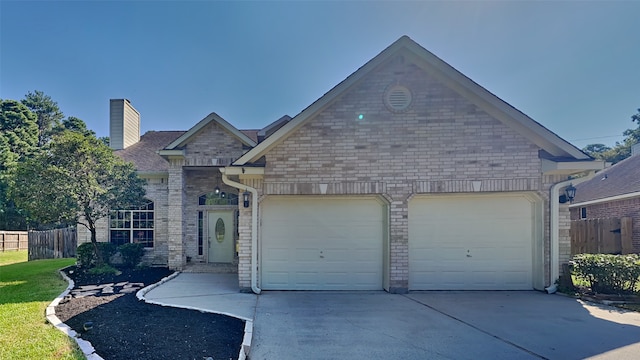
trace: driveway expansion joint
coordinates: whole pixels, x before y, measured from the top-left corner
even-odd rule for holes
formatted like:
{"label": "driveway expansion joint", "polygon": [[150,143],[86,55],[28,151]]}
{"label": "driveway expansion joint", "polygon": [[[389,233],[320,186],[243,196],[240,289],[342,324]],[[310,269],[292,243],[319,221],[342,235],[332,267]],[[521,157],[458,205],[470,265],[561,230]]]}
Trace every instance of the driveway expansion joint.
{"label": "driveway expansion joint", "polygon": [[480,332],[496,339],[504,343],[514,347],[527,353],[540,359],[546,360],[550,360],[548,358],[536,353],[517,344],[501,337],[491,333],[461,319],[451,315],[432,306],[411,297],[406,294],[402,294],[402,296],[421,305],[439,313],[458,322],[474,329]]}

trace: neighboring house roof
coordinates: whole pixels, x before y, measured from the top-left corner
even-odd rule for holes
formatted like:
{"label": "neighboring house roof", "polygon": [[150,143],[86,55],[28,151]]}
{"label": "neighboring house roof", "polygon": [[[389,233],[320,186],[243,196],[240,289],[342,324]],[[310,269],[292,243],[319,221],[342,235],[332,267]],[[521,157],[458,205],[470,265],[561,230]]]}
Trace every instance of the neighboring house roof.
{"label": "neighboring house roof", "polygon": [[262,142],[265,139],[270,136],[283,126],[288,123],[291,119],[291,117],[287,115],[282,116],[282,117],[268,125],[262,129],[257,133],[257,138],[258,142]]}
{"label": "neighboring house roof", "polygon": [[178,150],[187,143],[188,143],[191,138],[211,122],[215,122],[246,145],[252,147],[256,146],[256,141],[252,140],[248,135],[239,130],[215,113],[210,113],[210,114],[177,139],[172,142],[162,150]]}
{"label": "neighboring house roof", "polygon": [[574,205],[579,203],[637,193],[640,195],[640,155],[634,155],[602,171],[598,172],[594,178],[580,184],[576,185],[576,194],[574,200]]}
{"label": "neighboring house roof", "polygon": [[158,150],[162,149],[181,136],[185,134],[185,131],[149,131],[140,138],[140,141],[124,149],[113,152],[126,161],[133,162],[135,167],[138,172],[164,172],[168,171],[168,163],[164,158],[157,154]]}
{"label": "neighboring house roof", "polygon": [[252,140],[257,143],[258,141],[258,134],[260,130],[258,129],[251,129],[247,130],[241,130],[239,131],[248,137]]}
{"label": "neighboring house roof", "polygon": [[367,75],[400,53],[415,63],[431,75],[478,106],[486,112],[515,130],[547,152],[551,158],[559,158],[583,161],[589,161],[593,159],[577,148],[485,89],[406,36],[403,36],[332,89],[255,147],[237,160],[233,165],[243,165],[254,162],[316,115],[327,107],[335,100],[348,91]]}

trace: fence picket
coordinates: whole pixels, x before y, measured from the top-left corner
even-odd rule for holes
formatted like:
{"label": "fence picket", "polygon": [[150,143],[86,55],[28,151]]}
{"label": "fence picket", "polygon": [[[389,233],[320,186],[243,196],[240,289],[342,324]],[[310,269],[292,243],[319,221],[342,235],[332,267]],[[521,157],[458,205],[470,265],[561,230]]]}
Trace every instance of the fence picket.
{"label": "fence picket", "polygon": [[30,231],[28,234],[28,260],[76,257],[77,239],[77,233],[75,228],[69,226],[69,228],[49,230],[47,231]]}
{"label": "fence picket", "polygon": [[581,253],[627,254],[634,252],[633,246],[631,242],[632,236],[632,218],[624,217],[626,218],[613,218],[593,219],[579,220],[571,221],[570,235],[571,237],[571,256]]}

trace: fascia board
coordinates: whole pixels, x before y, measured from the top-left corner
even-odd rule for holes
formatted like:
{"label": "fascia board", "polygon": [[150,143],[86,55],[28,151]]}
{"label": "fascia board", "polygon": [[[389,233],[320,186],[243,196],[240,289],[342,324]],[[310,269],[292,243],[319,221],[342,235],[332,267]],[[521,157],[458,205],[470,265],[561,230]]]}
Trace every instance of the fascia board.
{"label": "fascia board", "polygon": [[165,149],[163,150],[157,150],[159,151],[155,152],[161,156],[178,157],[184,157],[186,152],[182,149]]}
{"label": "fascia board", "polygon": [[541,165],[543,174],[554,174],[575,173],[594,170],[601,170],[605,168],[606,162],[602,160],[580,161],[557,162],[547,159],[541,159]]}
{"label": "fascia board", "polygon": [[264,175],[264,167],[253,167],[231,166],[227,167],[223,168],[222,167],[220,171],[225,174],[230,176],[235,175]]}
{"label": "fascia board", "polygon": [[569,207],[572,208],[585,206],[595,204],[606,202],[622,200],[638,197],[640,197],[640,192],[634,192],[632,193],[624,194],[598,199],[571,204]]}

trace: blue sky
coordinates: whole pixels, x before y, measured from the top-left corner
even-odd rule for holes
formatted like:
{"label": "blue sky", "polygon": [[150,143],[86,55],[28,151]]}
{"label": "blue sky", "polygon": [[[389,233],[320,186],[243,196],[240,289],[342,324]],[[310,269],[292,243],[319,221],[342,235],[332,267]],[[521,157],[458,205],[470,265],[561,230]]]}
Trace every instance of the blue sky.
{"label": "blue sky", "polygon": [[505,2],[473,1],[469,2],[331,1],[250,2],[90,1],[0,1],[0,99],[22,99],[28,91],[41,90],[56,100],[65,114],[81,118],[100,136],[108,136],[108,104],[110,98],[128,98],[142,115],[142,130],[186,130],[213,111],[241,129],[260,128],[285,114],[294,116],[401,36],[405,34],[484,87],[578,147],[597,142],[611,145],[622,139],[623,130],[637,126],[629,120],[640,104],[640,33],[637,27],[640,2]]}

